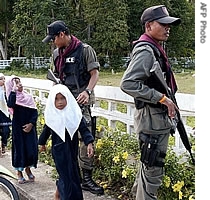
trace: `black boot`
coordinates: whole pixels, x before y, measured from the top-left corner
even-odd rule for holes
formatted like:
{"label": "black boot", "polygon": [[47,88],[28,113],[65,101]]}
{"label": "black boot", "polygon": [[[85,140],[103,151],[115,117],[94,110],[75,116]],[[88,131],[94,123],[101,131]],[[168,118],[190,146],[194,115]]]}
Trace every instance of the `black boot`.
{"label": "black boot", "polygon": [[102,195],[104,194],[104,190],[103,187],[98,186],[93,180],[92,177],[92,170],[82,169],[83,174],[82,185],[82,189],[88,191],[89,191],[94,194]]}

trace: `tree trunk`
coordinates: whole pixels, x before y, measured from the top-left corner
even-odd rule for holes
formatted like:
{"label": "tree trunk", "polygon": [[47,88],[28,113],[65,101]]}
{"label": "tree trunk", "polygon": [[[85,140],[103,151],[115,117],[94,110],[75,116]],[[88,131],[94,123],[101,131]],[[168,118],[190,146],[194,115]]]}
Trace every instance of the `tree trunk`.
{"label": "tree trunk", "polygon": [[3,60],[7,60],[6,59],[5,51],[4,50],[2,41],[0,39],[0,50]]}

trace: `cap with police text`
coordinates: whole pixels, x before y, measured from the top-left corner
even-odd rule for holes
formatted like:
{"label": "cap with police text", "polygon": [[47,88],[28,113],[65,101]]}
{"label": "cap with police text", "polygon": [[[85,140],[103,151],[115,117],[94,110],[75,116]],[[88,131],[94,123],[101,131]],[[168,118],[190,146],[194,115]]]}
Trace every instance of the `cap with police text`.
{"label": "cap with police text", "polygon": [[64,31],[68,31],[68,27],[66,25],[63,21],[57,20],[59,21],[54,21],[54,22],[47,26],[47,35],[42,41],[42,42],[47,43],[51,41],[54,37],[54,36],[59,34],[59,33]]}
{"label": "cap with police text", "polygon": [[169,14],[165,6],[163,5],[157,5],[159,6],[154,6],[150,7],[145,10],[144,11],[141,17],[141,22],[143,25],[147,22],[157,21],[158,22],[164,24],[170,24],[177,25],[181,23],[181,19],[179,18],[169,16]]}

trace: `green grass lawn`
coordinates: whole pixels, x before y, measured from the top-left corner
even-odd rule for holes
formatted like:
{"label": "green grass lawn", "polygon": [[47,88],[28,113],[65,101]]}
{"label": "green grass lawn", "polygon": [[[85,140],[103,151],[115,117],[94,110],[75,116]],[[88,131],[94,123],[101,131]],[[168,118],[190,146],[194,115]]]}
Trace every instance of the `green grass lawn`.
{"label": "green grass lawn", "polygon": [[[181,93],[185,93],[194,94],[195,92],[195,80],[194,71],[186,71],[188,72],[176,73],[175,76],[178,87],[178,92]],[[110,69],[110,73],[109,71],[100,71],[99,80],[97,84],[100,85],[115,86],[119,87],[121,79],[123,75],[123,72],[119,72],[112,74]],[[18,70],[0,70],[0,72],[4,73],[6,75],[11,75],[13,74],[22,77],[28,77],[35,78],[46,79],[47,70],[46,69],[34,70],[30,70],[20,69]]]}
{"label": "green grass lawn", "polygon": [[[181,93],[185,93],[194,94],[195,92],[195,80],[194,71],[189,72],[177,73],[176,72],[175,77],[177,82],[178,88],[178,92]],[[120,84],[121,79],[123,75],[123,72],[120,72],[113,74],[109,72],[100,72],[100,77],[98,83],[98,85],[116,86],[117,86],[121,85]]]}

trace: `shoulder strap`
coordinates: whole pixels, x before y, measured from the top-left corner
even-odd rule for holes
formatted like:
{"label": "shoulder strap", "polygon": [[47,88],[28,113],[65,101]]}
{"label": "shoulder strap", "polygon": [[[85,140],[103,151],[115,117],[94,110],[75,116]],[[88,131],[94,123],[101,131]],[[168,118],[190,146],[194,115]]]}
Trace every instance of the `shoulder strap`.
{"label": "shoulder strap", "polygon": [[144,46],[142,45],[147,45],[151,47],[152,48],[156,58],[159,58],[161,54],[160,53],[160,52],[156,46],[151,43],[150,43],[146,41],[139,41],[137,42],[133,45],[132,50],[137,47]]}
{"label": "shoulder strap", "polygon": [[[149,45],[153,50],[155,56],[158,61],[160,60],[160,56],[161,56],[160,52],[154,44],[153,46],[153,44],[146,41],[140,41],[136,42],[132,47],[132,52],[133,50],[133,49],[144,45]],[[126,66],[127,68],[129,64],[131,60],[131,59],[130,57],[127,63],[126,62]]]}

